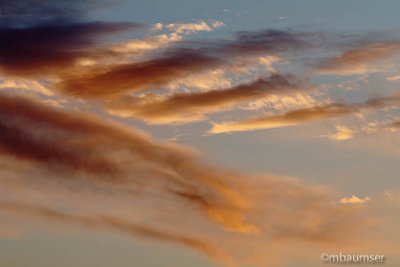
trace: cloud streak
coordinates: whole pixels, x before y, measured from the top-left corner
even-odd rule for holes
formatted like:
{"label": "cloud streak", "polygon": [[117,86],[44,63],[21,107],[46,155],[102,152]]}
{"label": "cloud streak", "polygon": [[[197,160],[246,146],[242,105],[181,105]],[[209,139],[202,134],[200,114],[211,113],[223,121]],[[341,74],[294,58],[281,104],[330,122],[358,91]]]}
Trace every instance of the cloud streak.
{"label": "cloud streak", "polygon": [[127,116],[132,116],[142,118],[148,122],[153,123],[160,123],[181,122],[199,120],[203,119],[205,114],[225,110],[241,103],[272,95],[284,95],[299,91],[305,90],[305,85],[294,77],[290,75],[284,75],[274,74],[267,78],[260,78],[256,81],[251,83],[239,85],[231,88],[219,90],[211,90],[204,92],[176,93],[161,99],[156,96],[151,94],[143,97],[138,97],[128,96],[116,101],[106,104],[112,113]]}
{"label": "cloud streak", "polygon": [[351,198],[343,198],[339,200],[339,203],[344,204],[360,204],[364,203],[368,201],[370,201],[370,199],[369,197],[365,197],[363,200],[361,197],[361,199],[354,195],[353,194]]}
{"label": "cloud streak", "polygon": [[345,75],[349,75],[362,74],[377,71],[378,69],[378,63],[397,55],[400,51],[400,43],[397,41],[390,41],[392,42],[370,43],[357,48],[350,49],[339,56],[323,60],[317,64],[317,70],[322,73],[326,74]]}
{"label": "cloud streak", "polygon": [[333,103],[323,106],[316,106],[309,108],[294,110],[278,115],[255,117],[236,122],[214,123],[213,128],[208,132],[215,134],[220,133],[240,131],[250,131],[283,127],[299,125],[312,122],[348,115],[356,114],[368,109],[377,109],[389,106],[398,105],[400,101],[399,96],[395,96],[391,97],[387,97],[373,98],[361,103],[345,104],[347,103]]}
{"label": "cloud streak", "polygon": [[330,135],[324,135],[320,137],[326,137],[332,140],[340,141],[352,139],[356,133],[356,132],[344,126],[335,126],[337,133]]}
{"label": "cloud streak", "polygon": [[33,218],[39,221],[41,220],[48,221],[51,223],[58,223],[67,225],[78,225],[94,229],[107,229],[112,230],[137,237],[143,237],[153,239],[160,241],[175,243],[185,247],[189,247],[202,252],[212,258],[224,257],[214,245],[205,241],[189,237],[176,233],[164,232],[158,229],[154,229],[143,225],[137,225],[129,221],[123,219],[102,214],[84,215],[74,214],[70,214],[49,208],[30,204],[0,202],[0,209],[4,212],[16,214],[26,219],[26,217]]}
{"label": "cloud streak", "polygon": [[[200,31],[204,31],[208,32],[212,30],[213,28],[217,28],[225,26],[225,24],[219,21],[215,21],[210,25],[203,21],[199,21],[198,23],[175,24],[171,24],[165,25],[165,28],[172,30],[177,33],[180,34],[190,34],[195,33]],[[158,24],[158,29],[162,28],[163,26],[162,24]]]}
{"label": "cloud streak", "polygon": [[77,97],[92,98],[104,98],[116,96],[132,92],[157,88],[177,78],[196,72],[200,72],[210,67],[216,66],[221,63],[218,59],[211,57],[199,54],[191,50],[181,50],[169,54],[164,57],[152,59],[144,62],[121,64],[97,68],[82,75],[71,75],[66,77],[56,85],[63,93]]}

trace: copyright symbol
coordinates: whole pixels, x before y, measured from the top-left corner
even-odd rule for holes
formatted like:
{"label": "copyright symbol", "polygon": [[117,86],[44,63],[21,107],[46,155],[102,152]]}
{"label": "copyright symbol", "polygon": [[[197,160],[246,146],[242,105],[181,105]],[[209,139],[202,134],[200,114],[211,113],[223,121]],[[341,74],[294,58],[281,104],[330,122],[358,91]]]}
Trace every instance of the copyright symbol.
{"label": "copyright symbol", "polygon": [[324,262],[328,262],[329,260],[329,254],[327,253],[322,253],[320,257],[321,261]]}

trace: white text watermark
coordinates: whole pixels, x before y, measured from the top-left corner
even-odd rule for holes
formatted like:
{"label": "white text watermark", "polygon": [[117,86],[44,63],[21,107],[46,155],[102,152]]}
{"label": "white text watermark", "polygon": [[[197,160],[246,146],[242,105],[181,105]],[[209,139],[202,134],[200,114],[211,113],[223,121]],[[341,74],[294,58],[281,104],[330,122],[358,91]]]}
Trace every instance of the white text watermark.
{"label": "white text watermark", "polygon": [[384,263],[385,261],[385,256],[380,254],[381,255],[375,254],[345,254],[341,252],[339,254],[335,254],[323,253],[320,256],[321,261],[327,263],[380,263]]}

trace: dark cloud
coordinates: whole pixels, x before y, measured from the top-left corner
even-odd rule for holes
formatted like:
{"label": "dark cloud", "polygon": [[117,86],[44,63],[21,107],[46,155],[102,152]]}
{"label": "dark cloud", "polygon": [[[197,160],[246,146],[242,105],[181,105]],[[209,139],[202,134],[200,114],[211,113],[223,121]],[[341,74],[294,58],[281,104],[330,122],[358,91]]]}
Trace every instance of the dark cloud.
{"label": "dark cloud", "polygon": [[323,45],[325,41],[325,34],[318,32],[297,32],[289,30],[266,29],[258,31],[241,31],[236,33],[233,39],[229,39],[212,41],[184,41],[177,45],[194,47],[205,53],[229,57],[244,56],[252,56],[270,54],[289,53],[293,52],[295,53],[300,50],[316,47]]}
{"label": "dark cloud", "polygon": [[129,23],[103,22],[91,22],[82,20],[89,7],[95,5],[95,1],[58,1],[36,0],[24,0],[22,1],[2,1],[1,9],[4,14],[0,18],[0,73],[21,76],[40,76],[41,78],[49,76],[54,77],[60,71],[74,66],[77,59],[95,57],[92,51],[94,47],[99,45],[102,37],[121,32],[138,28],[139,24]]}
{"label": "dark cloud", "polygon": [[7,74],[23,76],[38,76],[40,77],[53,76],[65,68],[69,68],[74,66],[77,59],[87,57],[92,57],[92,53],[90,50],[96,43],[96,39],[112,33],[114,33],[137,27],[137,24],[127,23],[110,23],[96,22],[82,23],[54,22],[54,23],[21,28],[4,28],[0,29],[0,36],[1,40],[0,47],[0,71]]}
{"label": "dark cloud", "polygon": [[262,53],[269,53],[294,52],[299,49],[309,48],[312,43],[320,42],[320,33],[316,32],[298,32],[270,29],[252,32],[248,31],[237,32],[236,40],[221,42],[217,51],[230,55],[252,55]]}
{"label": "dark cloud", "polygon": [[0,28],[13,26],[14,27],[25,27],[34,24],[38,24],[56,20],[70,20],[74,21],[86,18],[87,13],[91,11],[107,7],[116,3],[112,0],[59,0],[55,1],[51,0],[21,0],[17,1],[9,0],[2,0],[0,8],[1,13],[0,20]]}

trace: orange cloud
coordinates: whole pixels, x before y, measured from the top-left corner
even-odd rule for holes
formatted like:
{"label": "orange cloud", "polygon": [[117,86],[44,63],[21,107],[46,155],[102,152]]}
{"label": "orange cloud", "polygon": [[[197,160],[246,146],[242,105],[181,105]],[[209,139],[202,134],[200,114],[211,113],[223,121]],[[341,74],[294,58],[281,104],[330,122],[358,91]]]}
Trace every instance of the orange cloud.
{"label": "orange cloud", "polygon": [[180,50],[163,57],[153,59],[141,62],[112,65],[111,66],[93,67],[87,72],[77,73],[66,76],[55,86],[64,93],[71,96],[99,99],[116,96],[132,92],[159,87],[175,79],[194,72],[200,72],[205,69],[221,64],[220,60],[215,58],[199,54],[195,51],[187,50]]}
{"label": "orange cloud", "polygon": [[304,85],[292,76],[288,75],[284,76],[278,74],[274,74],[265,80],[261,78],[252,83],[239,85],[235,87],[221,90],[211,90],[204,92],[176,93],[171,96],[165,98],[161,98],[150,94],[144,97],[137,97],[129,96],[123,97],[119,100],[106,102],[107,106],[112,113],[121,115],[138,117],[152,123],[184,122],[202,119],[205,114],[224,110],[241,103],[272,95],[283,95],[297,91],[304,90]]}
{"label": "orange cloud", "polygon": [[391,126],[396,128],[400,128],[400,121],[396,121],[396,122],[391,123]]}
{"label": "orange cloud", "polygon": [[347,75],[362,74],[379,70],[376,66],[377,62],[384,61],[382,60],[388,59],[396,55],[400,52],[400,46],[398,41],[391,41],[393,42],[367,44],[362,47],[351,49],[339,56],[325,60],[321,61],[317,66],[318,71],[322,73],[330,74],[343,75]]}
{"label": "orange cloud", "polygon": [[299,125],[315,121],[333,118],[348,115],[360,113],[362,110],[369,109],[376,109],[388,106],[398,105],[400,100],[398,96],[389,97],[372,98],[362,103],[347,104],[343,103],[333,103],[323,106],[315,106],[313,107],[289,111],[283,114],[245,119],[241,121],[237,122],[214,123],[212,129],[208,132],[213,134],[238,131],[252,131],[262,129],[266,129],[283,127]]}
{"label": "orange cloud", "polygon": [[162,54],[144,61],[134,62],[129,62],[121,64],[97,65],[89,65],[88,68],[79,68],[70,71],[60,77],[60,81],[54,86],[62,92],[71,96],[97,99],[101,99],[123,95],[133,92],[152,89],[159,89],[176,80],[191,74],[198,74],[203,71],[210,70],[229,64],[234,57],[243,56],[258,56],[267,53],[270,55],[275,55],[293,49],[301,49],[305,47],[306,41],[304,40],[307,35],[281,31],[268,30],[260,32],[243,32],[239,34],[236,39],[232,40],[208,43],[202,43],[194,49],[185,46],[186,43],[176,45],[173,49]]}
{"label": "orange cloud", "polygon": [[[140,181],[139,177],[161,177],[157,180],[146,178],[149,183],[165,184],[174,188],[173,192],[186,192],[186,194],[211,194],[205,212],[220,210],[221,215],[212,217],[222,224],[227,223],[223,218],[229,214],[231,210],[238,222],[224,225],[235,230],[233,225],[239,224],[241,210],[246,208],[248,204],[235,189],[230,187],[224,179],[211,168],[207,170],[200,165],[196,164],[194,158],[190,154],[173,147],[154,143],[142,134],[133,132],[112,124],[107,124],[83,114],[71,114],[54,110],[32,103],[26,99],[4,96],[0,96],[0,109],[3,115],[0,119],[0,154],[13,156],[21,160],[27,160],[57,173],[75,175],[81,173],[87,173],[94,176],[96,180],[112,183],[117,182],[125,184],[136,180]],[[135,162],[135,168],[131,169],[126,167],[131,162]]]}
{"label": "orange cloud", "polygon": [[337,133],[330,135],[325,135],[320,137],[326,137],[333,140],[340,141],[346,140],[354,138],[354,136],[356,132],[347,128],[348,127],[342,126],[335,126]]}
{"label": "orange cloud", "polygon": [[344,198],[340,199],[339,203],[344,204],[355,204],[364,203],[371,200],[369,199],[371,198],[367,197],[363,198],[365,199],[361,199],[354,195],[353,194],[351,198]]}
{"label": "orange cloud", "polygon": [[[28,218],[49,223],[55,222],[90,226],[94,229],[108,229],[180,244],[203,252],[211,257],[226,261],[230,258],[238,262],[244,260],[236,257],[237,246],[243,247],[244,241],[251,251],[262,242],[306,242],[336,242],[352,235],[355,221],[361,216],[355,207],[330,205],[334,197],[328,191],[312,185],[306,185],[295,179],[265,175],[255,176],[201,163],[186,149],[159,143],[133,130],[80,113],[70,113],[57,111],[18,97],[0,96],[1,125],[0,138],[1,185],[0,204],[1,213],[9,217],[29,215]],[[80,191],[78,204],[76,197],[76,190]],[[212,244],[221,244],[216,251]],[[226,238],[236,241],[226,244]],[[126,219],[120,219],[119,214],[124,214]],[[139,220],[146,221],[146,228]],[[188,215],[194,221],[187,221]],[[139,217],[131,216],[137,212]],[[72,212],[66,213],[66,208]]]}

